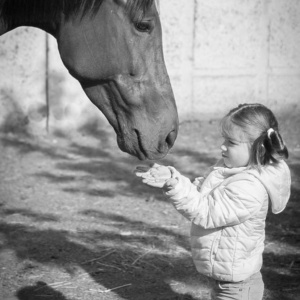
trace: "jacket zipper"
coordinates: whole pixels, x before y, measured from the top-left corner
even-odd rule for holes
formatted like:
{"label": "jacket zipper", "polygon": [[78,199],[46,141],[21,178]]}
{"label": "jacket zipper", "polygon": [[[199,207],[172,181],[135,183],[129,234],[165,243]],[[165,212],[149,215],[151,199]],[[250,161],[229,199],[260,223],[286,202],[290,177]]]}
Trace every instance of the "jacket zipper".
{"label": "jacket zipper", "polygon": [[223,227],[218,231],[218,232],[214,238],[211,249],[211,253],[210,257],[212,268],[213,270],[215,259],[215,257],[218,249],[219,243],[220,238],[222,233]]}

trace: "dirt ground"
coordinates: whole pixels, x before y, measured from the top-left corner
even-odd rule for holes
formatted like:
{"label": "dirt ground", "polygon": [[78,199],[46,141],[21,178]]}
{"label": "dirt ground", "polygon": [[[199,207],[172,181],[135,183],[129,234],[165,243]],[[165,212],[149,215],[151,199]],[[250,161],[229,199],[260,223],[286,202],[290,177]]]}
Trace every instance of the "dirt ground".
{"label": "dirt ground", "polygon": [[[36,137],[23,133],[1,133],[0,142],[0,300],[109,300],[126,299],[131,300],[210,299],[210,281],[197,273],[192,263],[189,244],[189,224],[164,198],[161,191],[142,185],[132,172],[139,161],[118,150],[112,129],[106,125],[97,128],[92,124],[66,136],[58,131]],[[273,300],[300,300],[300,159],[299,132],[295,129],[292,136],[286,129],[284,133],[291,154],[288,162],[292,172],[292,195],[286,210],[278,215],[269,214],[267,221],[263,274],[266,288],[264,299]],[[217,134],[217,121],[203,122],[186,122],[181,124],[178,139],[170,154],[159,163],[173,165],[190,178],[198,176],[219,157],[220,139]]]}

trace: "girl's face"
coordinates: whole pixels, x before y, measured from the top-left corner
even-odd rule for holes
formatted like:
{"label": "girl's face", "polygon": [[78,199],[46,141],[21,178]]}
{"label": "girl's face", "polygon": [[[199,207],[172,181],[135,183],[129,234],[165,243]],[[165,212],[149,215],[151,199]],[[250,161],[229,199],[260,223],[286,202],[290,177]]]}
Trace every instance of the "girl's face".
{"label": "girl's face", "polygon": [[247,166],[250,160],[251,147],[250,143],[243,138],[242,139],[243,135],[241,130],[237,128],[235,128],[230,136],[224,136],[224,141],[222,145],[221,144],[222,156],[225,164],[228,168],[243,167]]}

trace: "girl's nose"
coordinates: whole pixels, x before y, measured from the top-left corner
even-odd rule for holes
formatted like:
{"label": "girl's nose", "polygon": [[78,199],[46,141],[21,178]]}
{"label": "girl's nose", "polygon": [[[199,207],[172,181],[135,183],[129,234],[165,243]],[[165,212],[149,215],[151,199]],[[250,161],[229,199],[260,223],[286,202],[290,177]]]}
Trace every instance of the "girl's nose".
{"label": "girl's nose", "polygon": [[221,148],[222,151],[226,151],[227,149],[225,145],[223,144],[225,143],[223,143],[220,148]]}

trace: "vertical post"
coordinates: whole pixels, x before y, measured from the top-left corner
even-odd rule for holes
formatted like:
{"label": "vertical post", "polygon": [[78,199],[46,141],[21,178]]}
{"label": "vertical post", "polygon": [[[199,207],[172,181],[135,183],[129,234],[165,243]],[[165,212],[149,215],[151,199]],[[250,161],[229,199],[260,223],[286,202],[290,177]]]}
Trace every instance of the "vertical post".
{"label": "vertical post", "polygon": [[46,130],[48,134],[49,132],[49,128],[50,110],[50,106],[49,87],[49,37],[47,33],[46,32],[45,45],[46,50],[45,57],[45,89],[46,107]]}

